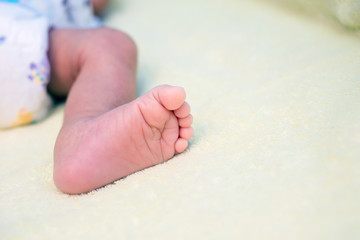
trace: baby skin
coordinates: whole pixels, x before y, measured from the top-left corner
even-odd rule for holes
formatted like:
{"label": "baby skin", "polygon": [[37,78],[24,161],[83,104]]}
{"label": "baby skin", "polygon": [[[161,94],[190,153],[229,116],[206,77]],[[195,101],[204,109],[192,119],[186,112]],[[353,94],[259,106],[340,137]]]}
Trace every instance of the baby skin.
{"label": "baby skin", "polygon": [[185,100],[186,94],[183,88],[165,85],[159,86],[136,99],[136,48],[134,42],[124,33],[107,28],[99,28],[87,30],[75,30],[55,29],[50,34],[50,49],[49,54],[52,70],[52,77],[48,87],[49,91],[56,96],[68,96],[65,108],[64,122],[56,141],[54,152],[54,181],[57,187],[62,191],[69,194],[76,194],[85,193],[105,185],[140,170],[163,162],[184,151],[187,147],[189,139],[193,136],[192,121],[189,104]]}

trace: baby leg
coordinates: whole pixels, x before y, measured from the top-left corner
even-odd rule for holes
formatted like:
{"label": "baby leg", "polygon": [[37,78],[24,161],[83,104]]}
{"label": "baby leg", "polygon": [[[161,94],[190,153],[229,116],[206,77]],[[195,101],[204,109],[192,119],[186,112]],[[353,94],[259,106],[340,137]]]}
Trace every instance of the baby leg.
{"label": "baby leg", "polygon": [[174,156],[175,152],[183,152],[187,146],[187,141],[193,136],[192,123],[189,106],[185,101],[185,91],[180,87],[160,86],[135,100],[136,84],[135,80],[136,66],[136,49],[132,40],[123,33],[113,30],[103,28],[90,30],[54,30],[51,34],[51,40],[50,59],[53,71],[53,76],[48,89],[56,95],[65,95],[69,92],[65,110],[64,123],[56,142],[54,153],[54,181],[58,188],[66,193],[75,194],[87,192],[112,182],[120,178],[150,166],[163,162]]}

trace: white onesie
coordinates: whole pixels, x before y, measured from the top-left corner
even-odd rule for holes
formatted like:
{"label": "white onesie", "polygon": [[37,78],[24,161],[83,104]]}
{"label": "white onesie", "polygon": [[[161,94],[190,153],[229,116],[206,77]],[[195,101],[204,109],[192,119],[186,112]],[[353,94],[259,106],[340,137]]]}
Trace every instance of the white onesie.
{"label": "white onesie", "polygon": [[98,27],[100,23],[97,18],[93,16],[91,5],[88,0],[0,0],[0,128],[5,128],[28,124],[39,120],[46,116],[52,104],[52,102],[46,90],[46,86],[49,81],[50,72],[50,68],[47,55],[48,47],[48,34],[51,27],[83,28]]}

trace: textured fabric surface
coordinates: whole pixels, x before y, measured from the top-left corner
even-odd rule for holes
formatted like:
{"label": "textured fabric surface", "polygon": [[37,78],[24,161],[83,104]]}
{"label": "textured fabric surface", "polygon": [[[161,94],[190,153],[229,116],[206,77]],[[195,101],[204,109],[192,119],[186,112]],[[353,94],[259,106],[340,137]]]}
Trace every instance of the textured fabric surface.
{"label": "textured fabric surface", "polygon": [[70,196],[60,193],[52,182],[52,148],[62,120],[63,107],[56,108],[51,116],[39,124],[0,132],[0,230],[2,239],[175,239],[359,239],[360,203],[360,46],[358,37],[342,29],[316,21],[299,13],[288,11],[263,2],[230,0],[184,0],[180,1],[152,0],[133,0],[114,3],[106,21],[108,25],[125,30],[136,40],[140,53],[139,76],[139,95],[156,85],[164,83],[185,86],[194,117],[195,136],[186,152],[165,163],[134,174],[86,195]]}
{"label": "textured fabric surface", "polygon": [[263,1],[270,2],[268,1],[282,4],[296,9],[300,9],[313,15],[330,17],[335,19],[345,27],[355,30],[360,30],[360,0],[265,0]]}

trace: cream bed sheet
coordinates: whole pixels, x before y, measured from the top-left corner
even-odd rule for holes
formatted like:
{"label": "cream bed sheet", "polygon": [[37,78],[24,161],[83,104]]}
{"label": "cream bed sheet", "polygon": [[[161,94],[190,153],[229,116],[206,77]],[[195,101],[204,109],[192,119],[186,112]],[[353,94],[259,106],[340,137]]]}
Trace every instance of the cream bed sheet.
{"label": "cream bed sheet", "polygon": [[47,119],[35,125],[0,132],[0,239],[264,239],[360,239],[360,48],[359,37],[338,27],[291,10],[285,10],[264,2],[227,0],[152,0],[114,2],[106,21],[106,25],[125,30],[136,40],[140,53],[139,76],[139,95],[159,84],[181,85],[186,88],[194,117],[195,136],[186,152],[161,165],[150,168],[122,179],[111,185],[81,196],[70,196],[60,193],[52,182],[52,148],[62,121],[63,106],[57,107]]}

